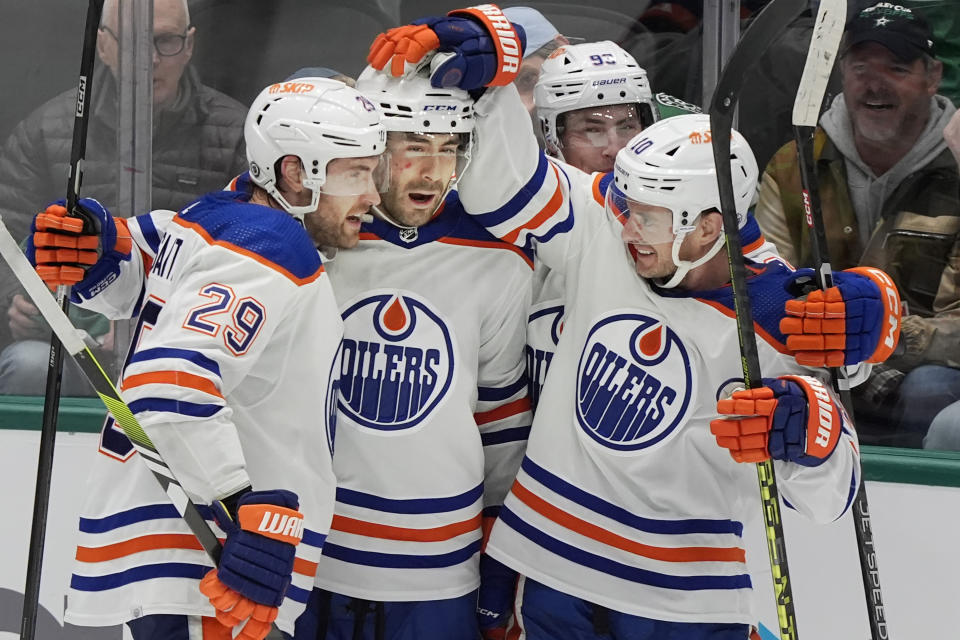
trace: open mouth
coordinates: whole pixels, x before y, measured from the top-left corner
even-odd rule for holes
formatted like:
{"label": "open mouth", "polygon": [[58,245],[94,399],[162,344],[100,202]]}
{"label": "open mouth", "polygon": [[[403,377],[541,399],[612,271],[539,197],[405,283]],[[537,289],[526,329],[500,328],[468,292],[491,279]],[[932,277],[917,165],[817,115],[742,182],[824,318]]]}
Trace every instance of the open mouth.
{"label": "open mouth", "polygon": [[873,111],[883,111],[892,110],[896,107],[893,104],[879,101],[866,101],[861,104],[867,109]]}
{"label": "open mouth", "polygon": [[412,192],[408,194],[409,199],[417,206],[425,206],[431,204],[436,199],[437,195],[436,193]]}

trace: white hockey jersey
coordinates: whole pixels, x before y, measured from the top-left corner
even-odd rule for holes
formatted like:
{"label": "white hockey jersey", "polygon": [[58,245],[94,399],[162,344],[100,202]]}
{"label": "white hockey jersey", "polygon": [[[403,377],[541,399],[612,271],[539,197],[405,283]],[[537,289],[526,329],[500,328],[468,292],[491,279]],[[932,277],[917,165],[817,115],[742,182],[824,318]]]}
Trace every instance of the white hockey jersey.
{"label": "white hockey jersey", "polygon": [[[129,227],[143,253],[135,250],[116,284],[83,305],[116,318],[140,314],[133,347],[122,375],[120,392],[172,471],[212,525],[208,503],[251,484],[254,489],[290,489],[298,494],[306,532],[297,550],[293,579],[277,619],[281,629],[290,632],[308,597],[332,515],[335,485],[332,463],[335,411],[335,390],[342,325],[328,277],[313,243],[300,225],[285,212],[247,203],[239,194],[224,192],[205,196],[179,214],[144,216],[129,221]],[[214,609],[198,589],[198,581],[213,565],[122,432],[108,421],[81,509],[78,546],[65,619],[77,625],[111,625],[149,614],[214,615]]]}
{"label": "white hockey jersey", "polygon": [[[523,357],[525,318],[532,265],[531,254],[493,237],[464,213],[453,191],[434,220],[416,230],[400,229],[379,220],[364,226],[360,244],[325,263],[343,317],[344,338],[339,376],[339,395],[334,467],[338,483],[334,515],[315,585],[334,592],[369,600],[410,601],[458,597],[478,588],[478,561],[484,538],[519,468],[531,421]],[[125,269],[120,278],[96,296],[102,308],[126,309],[141,283],[133,269]],[[147,255],[157,250],[134,233],[134,239]],[[247,190],[250,181],[244,175],[229,188]],[[146,226],[156,213],[136,219]]]}
{"label": "white hockey jersey", "polygon": [[[535,257],[531,307],[528,314],[527,339],[527,373],[530,384],[529,390],[532,408],[535,412],[544,383],[562,331],[564,313],[563,298],[565,285],[563,276],[555,270],[551,270],[539,257]],[[751,211],[745,225],[741,230],[741,239],[744,255],[755,262],[765,263],[774,260],[781,260],[774,245],[763,236]],[[598,208],[598,212],[603,212],[606,189],[613,173],[595,173],[590,176],[592,200],[584,205]],[[566,165],[565,172],[577,176],[574,180],[583,181],[585,176],[574,167]]]}
{"label": "white hockey jersey", "polygon": [[365,225],[357,248],[340,252],[328,267],[345,326],[335,464],[338,485],[334,519],[317,575],[317,584],[326,590],[370,600],[397,601],[445,599],[465,595],[479,585],[478,561],[482,543],[482,516],[491,523],[518,470],[531,422],[524,372],[523,344],[531,265],[530,255],[491,236],[463,212],[454,191],[434,220],[415,230],[397,228],[381,220]]}
{"label": "white hockey jersey", "polygon": [[[522,467],[490,536],[487,552],[518,571],[560,591],[630,614],[677,622],[753,623],[752,598],[742,539],[745,524],[761,515],[755,466],[735,463],[709,432],[709,421],[716,417],[716,401],[742,379],[737,334],[729,287],[703,292],[653,289],[647,281],[637,277],[627,257],[617,224],[591,203],[594,187],[590,179],[546,158],[526,138],[522,107],[512,86],[488,92],[477,104],[479,149],[460,184],[465,208],[498,236],[521,245],[536,241],[539,258],[565,278],[563,331],[539,405]],[[794,509],[818,521],[829,522],[846,512],[860,480],[856,437],[844,415],[839,444],[830,457],[817,468],[775,461],[781,495]],[[777,325],[786,295],[782,283],[788,272],[779,262],[753,266],[750,283],[761,368],[766,377],[804,371],[787,353]],[[482,180],[496,169],[498,181]]]}

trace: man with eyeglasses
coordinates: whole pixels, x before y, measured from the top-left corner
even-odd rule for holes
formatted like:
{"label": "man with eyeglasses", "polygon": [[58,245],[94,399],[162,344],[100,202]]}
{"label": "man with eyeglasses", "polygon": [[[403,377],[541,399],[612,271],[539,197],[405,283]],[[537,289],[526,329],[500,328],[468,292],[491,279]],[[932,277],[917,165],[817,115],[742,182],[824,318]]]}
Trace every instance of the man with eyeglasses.
{"label": "man with eyeglasses", "polygon": [[[244,106],[231,98],[200,83],[198,75],[190,65],[195,39],[186,0],[154,0],[152,208],[178,210],[203,193],[217,190],[246,168],[243,134]],[[16,127],[0,151],[0,215],[16,238],[25,238],[36,202],[50,202],[63,196],[68,165],[76,95],[75,88],[60,94],[41,106]],[[106,0],[97,46],[98,57],[103,66],[95,70],[83,189],[83,193],[96,193],[103,205],[116,212],[119,169],[117,81],[119,66],[119,0]],[[35,308],[22,293],[6,266],[0,267],[0,390],[0,395],[30,395],[42,393],[46,373],[49,335]],[[108,322],[99,316],[78,317],[73,319],[107,349],[113,346]],[[72,361],[66,364],[62,388],[65,395],[90,395],[85,383]],[[117,211],[123,215],[138,213]]]}

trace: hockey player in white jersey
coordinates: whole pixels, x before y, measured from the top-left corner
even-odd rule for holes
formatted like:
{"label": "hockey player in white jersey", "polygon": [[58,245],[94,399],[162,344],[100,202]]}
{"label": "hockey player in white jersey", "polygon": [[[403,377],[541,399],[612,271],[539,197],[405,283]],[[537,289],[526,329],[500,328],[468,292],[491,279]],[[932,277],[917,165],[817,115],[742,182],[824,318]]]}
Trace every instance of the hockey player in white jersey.
{"label": "hockey player in white jersey", "polygon": [[[490,581],[499,577],[482,554],[484,522],[491,523],[518,470],[531,420],[525,382],[523,350],[531,255],[492,236],[463,211],[454,184],[473,154],[473,100],[459,89],[433,89],[425,76],[393,79],[369,70],[358,78],[357,88],[383,111],[388,143],[386,157],[390,184],[372,222],[364,224],[357,249],[339,255],[328,268],[344,322],[337,447],[334,465],[339,483],[333,523],[320,563],[314,599],[298,627],[298,636],[345,640],[360,637],[376,640],[472,640],[478,636],[478,587],[485,578],[479,596],[481,610]],[[314,628],[308,619],[315,611]]]}
{"label": "hockey player in white jersey", "polygon": [[[255,100],[246,120],[245,135],[251,182],[249,191],[209,193],[181,211],[115,220],[94,199],[81,202],[99,220],[101,238],[76,235],[63,207],[52,207],[36,218],[30,253],[47,282],[73,284],[73,301],[115,318],[140,316],[120,385],[124,399],[188,494],[225,540],[218,570],[213,565],[122,432],[107,422],[81,510],[78,546],[65,619],[74,624],[100,626],[126,623],[135,640],[183,640],[204,638],[256,640],[266,635],[274,618],[282,631],[290,633],[308,598],[333,511],[335,484],[332,462],[342,323],[318,247],[348,247],[357,243],[361,217],[380,199],[373,179],[386,143],[378,109],[355,90],[333,79],[306,78],[267,87]],[[291,525],[274,532],[263,525],[270,513]]]}
{"label": "hockey player in white jersey", "polygon": [[[613,42],[603,41],[563,46],[544,62],[533,92],[536,118],[547,154],[587,173],[597,173],[597,183],[612,170],[616,154],[632,137],[657,120],[684,112],[699,112],[699,108],[665,95],[653,95],[646,72],[629,53]],[[549,269],[540,258],[535,258],[531,307],[528,315],[527,366],[532,408],[535,412],[563,324],[563,279],[558,273]],[[769,245],[745,239],[746,251],[766,251]],[[603,206],[602,194],[597,193],[597,207]],[[753,221],[749,229],[759,231]]]}
{"label": "hockey player in white jersey", "polygon": [[[725,398],[741,376],[707,116],[681,116],[654,124],[619,152],[614,175],[600,183],[543,157],[521,117],[523,105],[510,87],[488,92],[477,104],[480,146],[460,186],[465,207],[497,235],[524,246],[534,242],[545,263],[564,274],[567,314],[551,376],[544,390],[521,471],[494,527],[487,551],[522,574],[517,600],[515,637],[543,639],[584,638],[747,638],[752,620],[750,582],[741,541],[744,522],[759,516],[754,469],[738,463],[773,456],[784,496],[799,512],[821,522],[842,516],[852,500],[860,474],[855,435],[836,399],[794,357],[839,359],[846,364],[885,359],[896,343],[899,313],[896,292],[883,272],[840,273],[832,294],[845,321],[835,345],[822,334],[836,329],[788,317],[785,329],[812,335],[787,335],[780,323],[785,315],[822,313],[822,302],[793,300],[798,275],[779,262],[752,263],[750,283],[764,373],[764,391],[742,392],[733,408]],[[733,136],[738,215],[743,220],[756,189],[757,167],[748,145],[738,133]],[[830,416],[828,435],[818,431],[816,416]],[[602,211],[593,205],[596,190],[606,195]],[[723,421],[715,418],[734,409],[746,411]],[[797,342],[820,353],[798,353]],[[500,167],[499,181],[484,179]],[[503,171],[505,149],[511,160]]]}

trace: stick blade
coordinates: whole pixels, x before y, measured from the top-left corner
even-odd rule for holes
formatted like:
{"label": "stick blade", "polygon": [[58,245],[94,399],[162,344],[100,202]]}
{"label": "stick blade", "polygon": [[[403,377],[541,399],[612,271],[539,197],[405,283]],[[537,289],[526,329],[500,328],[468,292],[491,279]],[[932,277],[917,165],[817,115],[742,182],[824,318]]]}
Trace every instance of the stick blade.
{"label": "stick blade", "polygon": [[821,0],[813,30],[809,47],[792,114],[792,125],[814,127],[818,121],[827,85],[836,59],[846,20],[846,0]]}

